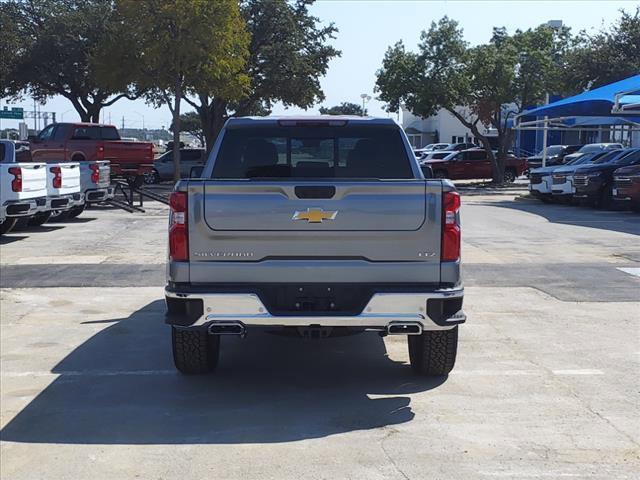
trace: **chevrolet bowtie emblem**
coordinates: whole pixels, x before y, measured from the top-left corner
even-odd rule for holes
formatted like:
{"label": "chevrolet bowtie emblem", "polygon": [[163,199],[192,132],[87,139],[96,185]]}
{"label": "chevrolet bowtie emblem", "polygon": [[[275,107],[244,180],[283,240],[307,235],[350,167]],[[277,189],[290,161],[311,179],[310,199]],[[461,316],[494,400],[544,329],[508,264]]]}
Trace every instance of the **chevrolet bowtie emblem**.
{"label": "chevrolet bowtie emblem", "polygon": [[309,208],[305,211],[297,211],[293,214],[292,220],[306,220],[310,223],[321,223],[325,220],[334,220],[337,215],[338,211],[325,211],[320,208]]}

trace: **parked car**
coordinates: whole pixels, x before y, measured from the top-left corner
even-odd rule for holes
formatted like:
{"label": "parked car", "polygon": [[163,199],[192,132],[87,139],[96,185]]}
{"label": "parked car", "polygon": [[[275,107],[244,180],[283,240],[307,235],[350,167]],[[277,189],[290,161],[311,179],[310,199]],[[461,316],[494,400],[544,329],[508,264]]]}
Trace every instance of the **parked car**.
{"label": "parked car", "polygon": [[455,152],[439,150],[429,152],[425,152],[425,154],[418,159],[421,163],[430,161],[431,160],[443,159],[450,155],[450,154]]}
{"label": "parked car", "polygon": [[592,144],[583,145],[580,149],[573,153],[565,156],[564,163],[571,161],[576,158],[582,154],[587,153],[592,153],[596,152],[618,150],[624,147],[619,143],[594,143]]}
{"label": "parked car", "polygon": [[554,168],[552,172],[550,181],[551,185],[551,195],[554,200],[565,201],[570,201],[575,193],[574,178],[575,171],[582,166],[594,163],[600,159],[605,157],[612,158],[618,154],[619,150],[612,151],[603,151],[581,154],[580,156],[564,165],[560,165]]}
{"label": "parked car", "polygon": [[640,164],[617,168],[613,173],[613,186],[612,195],[615,202],[624,205],[628,204],[634,211],[640,211]]}
{"label": "parked car", "polygon": [[38,136],[30,139],[30,148],[33,161],[40,162],[56,162],[71,161],[75,162],[99,160],[110,160],[111,175],[134,179],[153,169],[153,144],[149,142],[134,142],[122,141],[116,127],[111,125],[84,123],[57,123],[45,127]]}
{"label": "parked car", "polygon": [[442,150],[455,151],[459,151],[478,148],[478,146],[472,143],[466,142],[463,142],[459,143],[454,143],[448,144],[446,148],[442,148]]}
{"label": "parked car", "polygon": [[[546,148],[546,167],[563,164],[574,159],[572,158],[565,160],[567,155],[569,155],[579,150],[583,145],[553,145]],[[536,169],[542,167],[543,151],[542,151],[535,155],[528,157],[527,160],[530,170]]]}
{"label": "parked car", "polygon": [[8,233],[16,224],[20,218],[28,219],[39,212],[45,212],[47,208],[47,176],[45,163],[25,162],[18,162],[16,155],[16,144],[8,140],[0,140],[0,234]]}
{"label": "parked car", "polygon": [[574,197],[582,200],[591,205],[602,208],[608,208],[612,206],[613,198],[613,172],[619,168],[626,166],[636,165],[640,163],[640,149],[628,149],[620,152],[611,158],[607,158],[603,157],[590,165],[583,166],[577,169],[574,175],[574,182],[576,191]]}
{"label": "parked car", "polygon": [[[212,372],[218,362],[221,335],[242,336],[262,327],[313,338],[377,331],[381,335],[408,335],[409,360],[414,371],[421,375],[446,375],[454,368],[458,339],[458,325],[467,320],[462,308],[464,294],[460,274],[460,196],[449,181],[423,178],[404,131],[391,119],[356,119],[308,120],[303,117],[275,118],[230,118],[220,134],[220,148],[215,150],[204,169],[203,178],[178,181],[170,198],[168,280],[165,290],[167,313],[166,322],[172,326],[173,359],[178,370],[187,374]],[[273,138],[286,138],[284,154],[279,153]]]}
{"label": "parked car", "polygon": [[424,153],[441,150],[445,150],[449,145],[448,143],[435,143],[433,144],[429,144],[424,147],[416,149],[414,149],[414,153],[415,152],[417,157],[421,157]]}
{"label": "parked car", "polygon": [[[433,159],[423,163],[431,167],[436,178],[446,178],[454,180],[469,179],[483,179],[492,177],[492,170],[491,163],[484,149],[476,148],[452,153],[443,159]],[[518,158],[513,155],[509,154],[506,159],[505,164],[505,174],[504,178],[506,182],[512,182],[527,169],[527,164],[525,159]]]}
{"label": "parked car", "polygon": [[[154,162],[154,168],[145,178],[145,183],[156,183],[165,180],[172,180],[174,176],[174,169],[173,152],[169,151],[158,157]],[[180,150],[181,157],[180,160],[180,168],[181,178],[189,178],[192,167],[204,165],[206,158],[206,151],[203,149],[193,149],[185,148]]]}

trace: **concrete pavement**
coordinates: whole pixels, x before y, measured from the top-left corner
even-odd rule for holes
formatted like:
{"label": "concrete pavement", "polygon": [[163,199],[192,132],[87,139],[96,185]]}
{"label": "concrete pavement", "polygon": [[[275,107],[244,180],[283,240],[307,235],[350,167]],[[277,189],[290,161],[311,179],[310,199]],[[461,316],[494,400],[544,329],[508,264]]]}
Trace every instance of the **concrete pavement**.
{"label": "concrete pavement", "polygon": [[[464,196],[463,214],[467,325],[462,326],[458,363],[447,379],[425,380],[411,375],[404,338],[365,335],[316,341],[287,338],[256,331],[243,340],[224,338],[219,371],[210,377],[183,377],[172,368],[168,329],[162,322],[162,267],[165,251],[165,209],[158,205],[142,216],[111,210],[85,211],[85,223],[71,222],[56,230],[10,234],[0,249],[2,293],[0,304],[1,476],[8,479],[245,478],[362,479],[571,478],[632,479],[640,468],[640,396],[636,385],[640,369],[640,279],[622,270],[640,266],[640,216],[514,201],[511,196]],[[99,246],[87,248],[89,238]]]}

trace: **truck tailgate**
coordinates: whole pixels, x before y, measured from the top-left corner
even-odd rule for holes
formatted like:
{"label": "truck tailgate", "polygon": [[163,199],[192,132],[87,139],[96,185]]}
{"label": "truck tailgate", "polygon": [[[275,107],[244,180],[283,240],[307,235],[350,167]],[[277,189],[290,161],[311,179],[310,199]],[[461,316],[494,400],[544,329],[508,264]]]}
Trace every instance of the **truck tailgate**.
{"label": "truck tailgate", "polygon": [[[47,191],[48,195],[55,196],[76,193],[80,192],[80,166],[78,162],[63,162],[59,163],[47,163]],[[55,175],[58,168],[61,176],[61,183],[60,187],[56,187],[54,184]]]}
{"label": "truck tailgate", "polygon": [[[253,182],[209,180],[189,183],[189,229],[190,277],[192,282],[287,281],[285,272],[295,268],[298,281],[308,280],[312,282],[391,281],[395,278],[418,282],[438,282],[440,278],[441,206],[442,187],[440,183],[419,180],[314,182]],[[263,266],[255,269],[258,262]]]}
{"label": "truck tailgate", "polygon": [[109,160],[113,163],[153,163],[153,144],[146,142],[109,141],[104,141],[104,159]]}
{"label": "truck tailgate", "polygon": [[42,163],[28,163],[24,162],[24,163],[13,164],[20,168],[22,173],[22,192],[18,194],[20,199],[43,197],[47,195],[46,176],[46,164]]}

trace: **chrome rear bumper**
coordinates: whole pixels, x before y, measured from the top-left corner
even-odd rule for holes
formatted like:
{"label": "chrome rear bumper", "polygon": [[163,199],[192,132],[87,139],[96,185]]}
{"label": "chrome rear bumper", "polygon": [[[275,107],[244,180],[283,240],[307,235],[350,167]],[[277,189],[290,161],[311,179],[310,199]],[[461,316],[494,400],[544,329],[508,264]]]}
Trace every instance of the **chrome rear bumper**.
{"label": "chrome rear bumper", "polygon": [[361,314],[348,316],[276,315],[270,314],[258,295],[251,293],[177,293],[165,289],[165,296],[170,299],[195,300],[202,300],[202,315],[185,328],[209,326],[218,322],[223,323],[237,321],[246,326],[305,327],[315,326],[328,327],[349,327],[385,329],[392,323],[401,322],[409,322],[419,324],[422,330],[446,330],[466,321],[466,314],[461,310],[446,318],[434,320],[427,313],[427,302],[432,299],[454,299],[463,297],[465,289],[459,288],[417,293],[377,293],[372,296]]}

